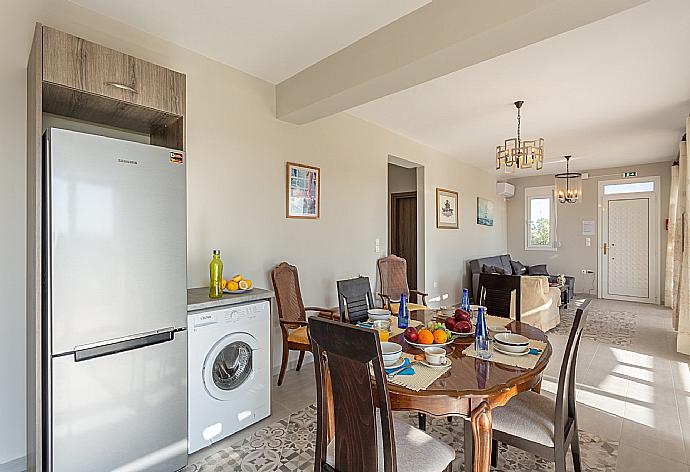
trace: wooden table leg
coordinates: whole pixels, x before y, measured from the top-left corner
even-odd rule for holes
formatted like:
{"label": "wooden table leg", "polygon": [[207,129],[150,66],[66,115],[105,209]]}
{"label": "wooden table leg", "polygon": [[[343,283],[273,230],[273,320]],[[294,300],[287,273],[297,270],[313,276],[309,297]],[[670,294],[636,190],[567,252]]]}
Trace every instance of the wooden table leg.
{"label": "wooden table leg", "polygon": [[490,472],[492,439],[492,426],[491,409],[486,401],[482,401],[471,413],[471,423],[473,436],[474,462],[474,472]]}

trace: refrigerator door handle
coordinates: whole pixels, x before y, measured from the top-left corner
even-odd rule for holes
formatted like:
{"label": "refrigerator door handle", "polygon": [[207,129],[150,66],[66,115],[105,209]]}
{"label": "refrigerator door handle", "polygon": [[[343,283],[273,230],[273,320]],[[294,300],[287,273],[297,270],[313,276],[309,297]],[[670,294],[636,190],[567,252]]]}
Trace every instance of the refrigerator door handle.
{"label": "refrigerator door handle", "polygon": [[168,328],[170,329],[161,330],[134,337],[126,338],[102,344],[77,347],[74,352],[74,358],[75,362],[79,362],[123,352],[146,347],[174,340],[175,333],[180,329]]}

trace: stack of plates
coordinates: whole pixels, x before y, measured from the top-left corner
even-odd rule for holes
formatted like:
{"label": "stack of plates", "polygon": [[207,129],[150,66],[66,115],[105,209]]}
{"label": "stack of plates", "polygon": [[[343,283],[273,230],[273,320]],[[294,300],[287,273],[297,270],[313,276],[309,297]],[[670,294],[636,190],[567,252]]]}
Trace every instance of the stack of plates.
{"label": "stack of plates", "polygon": [[530,350],[529,345],[529,339],[526,337],[521,335],[507,332],[509,333],[497,333],[494,337],[494,349],[500,353],[515,356],[519,356],[528,354]]}
{"label": "stack of plates", "polygon": [[391,317],[391,313],[389,310],[383,309],[369,309],[367,311],[369,319],[373,321],[380,320],[387,320]]}

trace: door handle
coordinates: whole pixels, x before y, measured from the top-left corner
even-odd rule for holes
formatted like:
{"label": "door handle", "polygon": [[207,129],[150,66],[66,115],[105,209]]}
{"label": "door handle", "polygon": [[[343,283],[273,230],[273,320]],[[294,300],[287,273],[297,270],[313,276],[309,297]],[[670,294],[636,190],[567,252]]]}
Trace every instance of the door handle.
{"label": "door handle", "polygon": [[603,248],[603,254],[606,255],[607,255],[608,251],[608,243],[604,243]]}
{"label": "door handle", "polygon": [[78,347],[74,350],[74,358],[75,362],[79,362],[123,352],[142,348],[166,342],[173,341],[176,331],[173,327],[167,329],[145,334],[141,336],[135,337],[122,338],[114,342]]}

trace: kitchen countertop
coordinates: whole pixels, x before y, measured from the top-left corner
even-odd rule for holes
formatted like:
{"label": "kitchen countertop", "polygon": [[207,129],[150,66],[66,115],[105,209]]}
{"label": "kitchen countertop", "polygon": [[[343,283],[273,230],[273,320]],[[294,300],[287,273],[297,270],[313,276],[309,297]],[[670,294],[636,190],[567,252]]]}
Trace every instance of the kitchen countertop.
{"label": "kitchen countertop", "polygon": [[198,288],[192,288],[187,290],[187,304],[188,312],[196,311],[204,309],[213,308],[262,300],[267,300],[274,297],[274,291],[260,288],[255,288],[247,292],[239,294],[234,294],[224,293],[222,298],[218,299],[212,299],[208,297],[209,287],[200,287]]}

